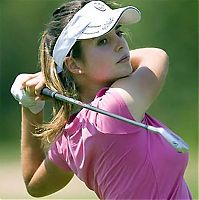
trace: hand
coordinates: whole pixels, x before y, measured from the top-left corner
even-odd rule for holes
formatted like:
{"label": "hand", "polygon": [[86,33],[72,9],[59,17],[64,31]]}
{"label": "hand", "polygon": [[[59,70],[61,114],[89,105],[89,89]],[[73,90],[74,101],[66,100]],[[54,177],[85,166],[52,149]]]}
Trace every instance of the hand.
{"label": "hand", "polygon": [[45,101],[43,101],[41,94],[40,96],[41,90],[45,85],[45,80],[43,74],[40,72],[33,74],[21,74],[17,76],[11,88],[11,93],[16,100],[23,106],[29,109],[32,113],[36,114],[42,111],[44,107],[45,103]]}

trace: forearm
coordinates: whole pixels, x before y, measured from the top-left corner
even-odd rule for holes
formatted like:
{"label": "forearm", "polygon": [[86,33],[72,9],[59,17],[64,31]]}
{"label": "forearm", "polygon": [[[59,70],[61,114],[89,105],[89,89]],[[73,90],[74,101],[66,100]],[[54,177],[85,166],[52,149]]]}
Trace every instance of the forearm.
{"label": "forearm", "polygon": [[37,114],[35,114],[31,113],[29,109],[22,107],[22,126],[21,135],[22,133],[21,140],[21,153],[22,171],[25,183],[28,184],[36,171],[44,159],[45,155],[43,150],[41,147],[41,143],[39,139],[32,135],[35,133],[35,129],[37,125],[42,123],[43,121],[43,113],[41,112]]}

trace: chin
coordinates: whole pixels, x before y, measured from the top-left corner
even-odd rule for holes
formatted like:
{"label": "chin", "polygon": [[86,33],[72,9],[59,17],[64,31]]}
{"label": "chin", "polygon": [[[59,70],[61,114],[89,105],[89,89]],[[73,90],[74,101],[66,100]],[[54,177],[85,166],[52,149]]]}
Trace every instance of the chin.
{"label": "chin", "polygon": [[133,71],[130,72],[121,74],[117,79],[116,77],[116,80],[130,76],[130,75],[132,72]]}
{"label": "chin", "polygon": [[133,70],[131,66],[127,68],[122,68],[124,69],[122,75],[123,73],[123,77],[126,77],[130,75],[131,73],[132,75]]}

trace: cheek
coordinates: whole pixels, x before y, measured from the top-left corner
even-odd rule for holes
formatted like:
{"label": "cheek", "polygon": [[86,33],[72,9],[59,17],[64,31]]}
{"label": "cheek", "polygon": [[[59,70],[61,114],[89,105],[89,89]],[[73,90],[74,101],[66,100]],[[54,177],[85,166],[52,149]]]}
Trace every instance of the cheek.
{"label": "cheek", "polygon": [[93,51],[91,55],[90,53],[89,56],[90,56],[86,63],[85,69],[87,70],[85,71],[88,78],[93,81],[101,83],[101,82],[105,82],[110,79],[112,78],[113,72],[111,72],[111,65],[110,56],[108,61],[108,57],[103,56],[102,54],[96,51]]}
{"label": "cheek", "polygon": [[108,63],[110,62],[113,55],[110,54],[110,50],[109,52],[106,48],[101,48],[103,49],[97,49],[92,51],[91,54],[90,58],[93,60],[94,60],[95,63],[104,63],[104,64],[108,62]]}
{"label": "cheek", "polygon": [[95,72],[100,71],[98,72],[103,72],[105,70],[107,71],[110,67],[112,64],[112,55],[109,55],[111,54],[107,52],[109,51],[103,50],[105,51],[94,50],[88,55],[89,57],[87,59],[88,67],[93,69]]}

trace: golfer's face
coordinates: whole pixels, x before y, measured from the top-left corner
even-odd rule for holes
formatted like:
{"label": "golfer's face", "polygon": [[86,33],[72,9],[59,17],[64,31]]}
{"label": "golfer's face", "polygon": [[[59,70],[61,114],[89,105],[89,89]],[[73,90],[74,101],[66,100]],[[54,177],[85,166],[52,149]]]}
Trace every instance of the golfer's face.
{"label": "golfer's face", "polygon": [[111,82],[109,81],[114,81],[122,77],[128,76],[132,72],[132,68],[129,61],[129,50],[128,45],[119,26],[118,26],[110,32],[104,35],[97,38],[86,40],[82,40],[82,46],[85,64],[84,69],[86,74],[88,78],[92,79],[92,81],[96,81],[102,83]]}

